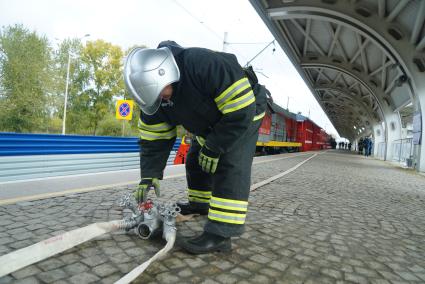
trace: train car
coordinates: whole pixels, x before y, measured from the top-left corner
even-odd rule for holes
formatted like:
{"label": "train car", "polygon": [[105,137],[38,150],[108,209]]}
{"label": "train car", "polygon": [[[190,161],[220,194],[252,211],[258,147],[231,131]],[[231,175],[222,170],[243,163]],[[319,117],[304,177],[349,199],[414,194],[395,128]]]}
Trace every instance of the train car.
{"label": "train car", "polygon": [[257,153],[268,154],[275,154],[285,152],[291,152],[298,151],[302,144],[296,141],[296,123],[294,123],[294,118],[293,114],[274,103],[272,106],[273,110],[268,109],[260,127],[257,145]]}
{"label": "train car", "polygon": [[298,135],[297,141],[302,143],[301,151],[310,151],[328,149],[330,148],[330,141],[331,136],[326,133],[327,132],[308,118],[300,114],[297,114],[297,122],[298,128],[297,126]]}
{"label": "train car", "polygon": [[[257,154],[275,154],[287,152],[309,151],[326,149],[331,148],[330,144],[331,138],[323,129],[308,118],[300,114],[294,114],[274,103],[272,104],[272,110],[268,109],[262,121],[259,131],[259,135],[257,143]],[[175,164],[183,164],[190,145],[190,135],[187,135],[182,144],[176,156]]]}

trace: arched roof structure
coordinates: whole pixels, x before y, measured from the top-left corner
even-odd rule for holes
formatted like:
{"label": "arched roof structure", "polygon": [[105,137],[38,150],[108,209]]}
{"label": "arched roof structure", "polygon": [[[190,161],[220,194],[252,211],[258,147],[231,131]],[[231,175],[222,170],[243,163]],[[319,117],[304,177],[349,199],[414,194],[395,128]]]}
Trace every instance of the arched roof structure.
{"label": "arched roof structure", "polygon": [[[382,142],[387,144],[386,155],[390,150],[390,144],[400,137],[401,127],[416,114],[422,115],[425,101],[425,0],[249,0],[268,27],[277,41],[284,50],[341,136],[345,137],[353,141],[364,135],[383,133]],[[425,152],[418,145],[415,153],[417,165],[425,172]],[[416,125],[416,132],[422,129]],[[423,133],[415,134],[422,137]]]}

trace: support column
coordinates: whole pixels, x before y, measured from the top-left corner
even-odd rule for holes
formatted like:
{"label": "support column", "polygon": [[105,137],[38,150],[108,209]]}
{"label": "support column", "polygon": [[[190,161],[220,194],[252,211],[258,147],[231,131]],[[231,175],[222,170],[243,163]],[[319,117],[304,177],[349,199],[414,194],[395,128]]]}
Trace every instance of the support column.
{"label": "support column", "polygon": [[419,90],[418,89],[418,93],[419,105],[415,107],[416,111],[420,111],[421,113],[422,130],[421,137],[420,145],[415,145],[414,152],[415,159],[414,163],[416,163],[416,169],[420,172],[425,172],[425,133],[424,129],[425,121],[425,117],[423,109],[424,108],[420,106],[425,106],[425,87]]}
{"label": "support column", "polygon": [[373,138],[373,153],[374,157],[384,160],[385,158],[386,145],[385,134],[385,130],[382,125],[383,124],[377,124],[373,126],[373,133],[374,131]]}
{"label": "support column", "polygon": [[386,151],[386,160],[391,161],[393,158],[394,153],[394,148],[393,141],[401,139],[401,122],[400,118],[399,113],[389,112],[384,113],[386,120],[387,123],[386,128],[386,140],[387,144]]}

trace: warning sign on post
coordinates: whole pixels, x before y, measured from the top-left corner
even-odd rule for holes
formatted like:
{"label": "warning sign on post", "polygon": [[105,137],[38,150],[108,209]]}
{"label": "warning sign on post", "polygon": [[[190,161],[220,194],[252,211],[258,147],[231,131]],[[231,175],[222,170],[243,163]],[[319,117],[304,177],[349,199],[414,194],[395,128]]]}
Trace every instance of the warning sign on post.
{"label": "warning sign on post", "polygon": [[130,120],[132,119],[133,109],[133,100],[119,100],[117,101],[116,110],[116,118],[120,120]]}

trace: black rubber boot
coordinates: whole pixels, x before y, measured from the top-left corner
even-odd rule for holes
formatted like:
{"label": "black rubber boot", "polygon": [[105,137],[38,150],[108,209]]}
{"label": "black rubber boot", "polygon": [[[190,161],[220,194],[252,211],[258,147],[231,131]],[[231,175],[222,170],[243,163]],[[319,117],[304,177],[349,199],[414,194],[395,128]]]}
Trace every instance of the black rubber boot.
{"label": "black rubber boot", "polygon": [[231,238],[227,238],[209,233],[204,231],[200,236],[190,239],[184,239],[179,242],[179,244],[183,249],[189,253],[194,254],[203,254],[215,252],[227,252],[231,251]]}
{"label": "black rubber boot", "polygon": [[201,208],[194,206],[189,203],[177,202],[177,206],[179,206],[181,210],[180,214],[185,215],[194,214],[207,215],[208,213],[208,207],[206,208]]}

